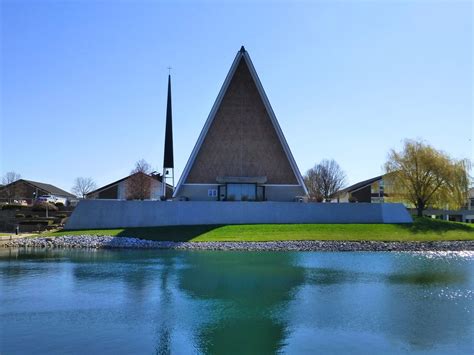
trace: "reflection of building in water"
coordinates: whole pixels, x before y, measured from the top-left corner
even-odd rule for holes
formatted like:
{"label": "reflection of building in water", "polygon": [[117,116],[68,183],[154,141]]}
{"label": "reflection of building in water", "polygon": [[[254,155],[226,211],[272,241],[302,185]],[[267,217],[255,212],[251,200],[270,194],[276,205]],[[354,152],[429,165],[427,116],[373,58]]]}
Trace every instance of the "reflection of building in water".
{"label": "reflection of building in water", "polygon": [[[463,256],[426,253],[362,253],[216,252],[144,250],[136,251],[100,251],[47,249],[31,250],[0,250],[0,274],[1,299],[0,317],[7,326],[2,328],[2,350],[7,353],[51,352],[52,348],[65,352],[85,347],[92,353],[114,352],[135,354],[250,353],[366,353],[368,348],[374,354],[400,352],[472,353],[473,299],[474,280],[472,276],[473,260],[469,253]],[[44,330],[56,336],[44,338]]]}
{"label": "reflection of building in water", "polygon": [[[296,288],[304,283],[304,269],[294,264],[294,254],[288,253],[201,252],[184,254],[185,262],[193,267],[178,270],[178,287],[192,298],[212,303],[213,315],[209,321],[201,324],[197,330],[198,346],[203,353],[226,354],[232,353],[247,354],[251,353],[260,354],[275,353],[281,348],[287,334],[287,327],[283,318],[277,318],[272,315],[282,308],[291,300]],[[201,316],[206,317],[205,310]]]}
{"label": "reflection of building in water", "polygon": [[175,266],[173,255],[165,252],[164,258],[160,258],[162,267],[159,274],[161,295],[159,302],[159,310],[157,316],[158,325],[157,330],[157,337],[156,354],[170,354],[172,349],[171,339],[173,324],[169,324],[173,318],[172,312],[174,311],[172,307],[173,299],[170,282],[170,278],[174,270]]}

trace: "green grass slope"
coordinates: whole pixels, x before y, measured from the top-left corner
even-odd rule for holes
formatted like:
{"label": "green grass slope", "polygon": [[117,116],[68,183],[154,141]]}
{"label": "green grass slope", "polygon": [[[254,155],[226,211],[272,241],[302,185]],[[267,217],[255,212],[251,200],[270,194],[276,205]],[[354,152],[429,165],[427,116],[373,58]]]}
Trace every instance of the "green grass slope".
{"label": "green grass slope", "polygon": [[269,241],[302,240],[379,241],[429,241],[452,240],[474,240],[474,225],[422,218],[415,220],[413,224],[270,224],[248,225],[227,225],[223,226],[215,225],[183,226],[132,228],[62,231],[46,234],[51,236],[70,235],[105,235],[131,237],[162,241],[191,241],[195,242],[206,241]]}

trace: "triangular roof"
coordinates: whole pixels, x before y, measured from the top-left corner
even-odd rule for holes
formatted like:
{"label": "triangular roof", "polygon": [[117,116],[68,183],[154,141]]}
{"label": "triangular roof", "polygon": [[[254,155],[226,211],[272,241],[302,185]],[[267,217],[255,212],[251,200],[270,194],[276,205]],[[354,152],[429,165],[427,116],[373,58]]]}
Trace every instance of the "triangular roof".
{"label": "triangular roof", "polygon": [[7,185],[1,186],[2,190],[6,189],[15,184],[22,182],[26,183],[40,190],[44,191],[49,194],[54,195],[60,196],[64,197],[75,198],[76,196],[66,191],[55,186],[50,184],[23,179],[20,179]]}
{"label": "triangular roof", "polygon": [[[264,122],[260,119],[267,130],[263,134],[272,136],[273,140],[266,145],[262,145],[258,153],[266,158],[261,160],[270,161],[279,157],[282,168],[292,172],[291,182],[286,182],[277,181],[276,184],[284,184],[300,186],[307,192],[303,179],[284,136],[247,51],[243,46],[236,56],[198,139],[177,185],[174,196],[178,195],[182,184],[201,182],[194,176],[200,174],[191,174],[196,161],[217,116],[222,120],[224,116],[230,132],[236,132],[239,127],[232,126],[231,112],[226,118],[227,112],[236,111],[228,97],[234,95],[233,101],[235,105],[235,98],[242,94],[242,87],[256,93],[255,97],[244,97],[248,100],[256,99],[256,110],[263,109],[269,119]],[[210,151],[221,149],[211,160],[217,161],[232,149],[227,146],[223,139],[216,138],[214,133],[214,142],[203,148]],[[254,137],[244,142],[249,144],[241,144],[241,148],[247,151],[241,154],[240,164],[257,166],[254,170],[258,170],[258,162],[243,161],[241,156],[249,156],[255,153],[250,150],[257,148],[249,146],[254,143],[258,144],[258,140]],[[244,83],[239,82],[237,90],[235,81],[249,79]],[[262,151],[271,147],[272,151],[268,152]],[[248,112],[250,117],[255,112]],[[213,144],[219,147],[208,147]],[[263,174],[252,174],[259,177]],[[225,100],[227,106],[222,107]],[[230,137],[233,141],[235,142],[235,137]],[[239,117],[246,117],[246,113]],[[235,174],[236,177],[242,174]]]}
{"label": "triangular roof", "polygon": [[385,175],[381,175],[376,177],[365,180],[354,184],[350,186],[340,190],[333,195],[336,195],[341,193],[350,192],[355,192],[355,191],[365,187],[372,184],[377,181],[379,181],[383,179]]}
{"label": "triangular roof", "polygon": [[[152,179],[162,183],[162,178],[161,174],[157,174],[149,175],[142,172],[137,172],[120,179],[108,184],[98,188],[97,189],[86,194],[86,196],[90,196],[91,195],[102,191],[120,183],[121,182],[126,180],[138,174],[141,174],[146,176]],[[172,186],[168,184],[166,184],[168,188],[172,189]]]}

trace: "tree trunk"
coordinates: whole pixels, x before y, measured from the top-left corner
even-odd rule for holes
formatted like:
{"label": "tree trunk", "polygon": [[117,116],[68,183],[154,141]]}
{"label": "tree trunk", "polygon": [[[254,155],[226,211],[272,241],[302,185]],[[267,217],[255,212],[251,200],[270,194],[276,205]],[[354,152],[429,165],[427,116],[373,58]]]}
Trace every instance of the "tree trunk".
{"label": "tree trunk", "polygon": [[416,206],[417,210],[417,216],[419,217],[423,217],[423,212],[425,208],[425,204],[424,201],[420,200],[419,199]]}

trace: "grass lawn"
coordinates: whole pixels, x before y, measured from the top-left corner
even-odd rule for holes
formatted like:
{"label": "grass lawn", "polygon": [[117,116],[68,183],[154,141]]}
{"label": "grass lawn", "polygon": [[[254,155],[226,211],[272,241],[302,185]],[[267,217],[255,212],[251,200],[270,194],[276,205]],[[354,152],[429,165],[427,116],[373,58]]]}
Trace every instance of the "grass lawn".
{"label": "grass lawn", "polygon": [[65,231],[48,233],[49,236],[72,235],[79,235],[83,234],[121,236],[163,241],[191,241],[195,242],[206,241],[271,241],[294,240],[336,240],[359,241],[365,240],[382,241],[429,241],[452,240],[474,240],[474,225],[422,218],[415,220],[413,224],[304,224],[271,224],[249,225],[227,225],[223,226],[213,225],[156,227]]}

